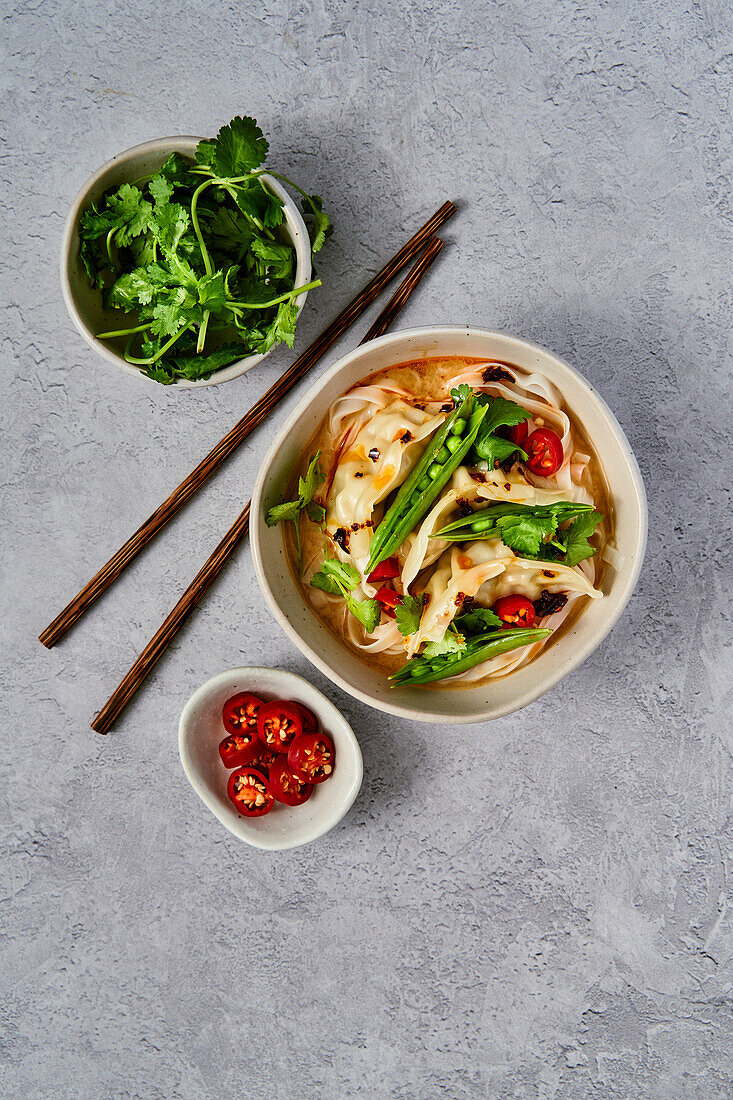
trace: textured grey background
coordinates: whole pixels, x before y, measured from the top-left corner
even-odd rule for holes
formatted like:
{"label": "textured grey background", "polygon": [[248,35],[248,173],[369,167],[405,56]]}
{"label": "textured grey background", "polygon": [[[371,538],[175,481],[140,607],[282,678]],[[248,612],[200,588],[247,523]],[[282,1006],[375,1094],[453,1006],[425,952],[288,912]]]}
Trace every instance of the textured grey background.
{"label": "textured grey background", "polygon": [[[733,21],[727,2],[590,3],[297,3],[79,4],[38,0],[4,7],[2,416],[4,421],[3,600],[2,1025],[2,1097],[290,1097],[722,1098],[733,1089],[731,1005],[730,315]],[[248,496],[271,429],[262,428],[61,646],[47,654],[35,640],[37,632],[290,361],[282,350],[244,379],[199,393],[169,391],[107,369],[73,330],[60,296],[56,261],[65,210],[84,177],[119,149],[163,133],[209,133],[236,113],[253,113],[271,137],[271,162],[323,195],[338,229],[319,263],[325,289],[311,296],[297,336],[300,349],[446,196],[461,203],[446,252],[401,323],[473,321],[523,335],[566,357],[595,384],[617,414],[639,458],[650,496],[650,546],[638,590],[622,620],[591,659],[542,701],[490,726],[447,730],[390,719],[352,701],[310,668],[273,623],[255,585],[249,550],[244,547],[106,741],[89,731],[89,721]],[[364,746],[365,782],[353,811],[325,840],[291,854],[261,854],[235,842],[196,799],[176,758],[177,715],[189,692],[218,669],[249,662],[279,665],[308,675],[344,709]],[[360,337],[368,319],[317,370]]]}

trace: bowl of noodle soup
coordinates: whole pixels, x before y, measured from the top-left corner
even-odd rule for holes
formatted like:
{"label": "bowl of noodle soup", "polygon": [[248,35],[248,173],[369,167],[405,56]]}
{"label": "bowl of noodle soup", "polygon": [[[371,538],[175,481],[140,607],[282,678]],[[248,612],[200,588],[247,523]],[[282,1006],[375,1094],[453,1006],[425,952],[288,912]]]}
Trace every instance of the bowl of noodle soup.
{"label": "bowl of noodle soup", "polygon": [[[351,695],[383,711],[422,721],[464,723],[491,720],[531,703],[581,663],[609,632],[630,598],[642,564],[647,532],[646,498],[639,469],[622,429],[601,397],[572,367],[542,348],[511,336],[471,327],[442,326],[391,333],[346,354],[315,383],[277,434],[262,464],[251,502],[251,537],[256,574],[266,600],[281,627],[312,663]],[[522,407],[528,437],[550,433],[562,441],[562,461],[550,477],[537,474],[521,449],[511,456],[510,428],[500,426],[491,438],[503,460],[481,461],[468,445],[476,410],[485,405],[490,409]],[[271,508],[297,496],[298,484],[317,452],[322,479],[314,496],[320,515],[291,522],[267,525]],[[476,639],[462,625],[490,615],[508,595],[521,595],[531,609],[533,631],[508,643],[514,624],[504,621]],[[376,623],[370,611],[386,590],[371,571],[388,554],[387,596],[418,609],[408,635],[402,617],[381,601]],[[513,526],[515,514],[555,518],[537,552]],[[571,556],[569,533],[577,515],[593,516],[584,557]],[[325,561],[348,570],[350,592],[321,582]],[[396,511],[410,512],[409,531],[398,528],[379,556],[376,550]],[[467,643],[484,657],[452,665],[470,650],[445,654]],[[476,533],[485,515],[502,516],[488,534]],[[354,616],[354,599],[371,615]],[[411,667],[432,682],[410,680]],[[431,460],[431,447],[444,465]]]}

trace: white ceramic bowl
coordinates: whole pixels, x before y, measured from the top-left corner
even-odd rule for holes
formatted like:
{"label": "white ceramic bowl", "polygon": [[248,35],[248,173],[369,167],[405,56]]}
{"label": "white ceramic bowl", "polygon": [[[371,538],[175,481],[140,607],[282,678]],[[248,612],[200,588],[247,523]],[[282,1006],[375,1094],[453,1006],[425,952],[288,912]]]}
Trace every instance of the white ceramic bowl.
{"label": "white ceramic bowl", "polygon": [[[502,716],[530,703],[575,669],[597,646],[614,625],[630,597],[638,577],[646,544],[647,516],[645,492],[638,466],[624,433],[602,398],[574,369],[544,349],[511,336],[471,327],[430,327],[389,334],[363,345],[343,357],[314,384],[275,437],[260,469],[252,500],[250,531],[256,573],[263,592],[278,622],[301,651],[324,673],[353,696],[381,710],[422,721],[448,723],[479,722]],[[341,644],[327,629],[305,601],[287,566],[281,527],[268,528],[263,519],[267,509],[280,501],[292,470],[333,400],[376,370],[413,359],[450,354],[500,359],[524,369],[541,371],[561,390],[567,405],[593,441],[606,474],[616,509],[615,545],[624,560],[618,572],[608,568],[603,585],[604,599],[590,601],[563,636],[527,665],[498,680],[468,689],[390,687],[384,674]]]}
{"label": "white ceramic bowl", "polygon": [[[186,703],[179,722],[179,753],[184,770],[195,791],[216,817],[237,837],[255,847],[271,850],[284,850],[302,845],[318,838],[334,827],[350,809],[361,786],[363,771],[362,755],[354,732],[339,711],[322,693],[301,677],[283,670],[254,667],[246,667],[224,671],[203,684]],[[331,779],[316,786],[309,800],[300,807],[290,807],[277,803],[269,814],[259,818],[244,818],[237,812],[227,795],[227,784],[230,772],[221,762],[217,747],[226,734],[222,721],[222,708],[228,698],[240,691],[251,691],[267,699],[291,699],[304,704],[317,716],[323,730],[332,736],[336,754],[336,765]]]}
{"label": "white ceramic bowl", "polygon": [[[96,333],[130,326],[129,315],[120,310],[103,308],[101,291],[92,288],[79,256],[78,224],[80,216],[110,188],[141,178],[156,171],[172,152],[178,152],[193,159],[199,138],[188,136],[174,136],[153,140],[131,147],[105,163],[87,180],[77,194],[66,219],[62,240],[60,272],[63,296],[74,325],[89,345],[108,362],[139,378],[147,379],[140,369],[124,360],[125,337],[110,341],[97,341]],[[298,208],[288,193],[274,177],[266,173],[262,178],[283,203],[284,217],[283,228],[296,252],[295,286],[307,284],[311,278],[311,256],[308,232]],[[259,354],[253,354],[228,365],[204,380],[193,381],[178,379],[173,384],[182,388],[209,386],[234,379],[249,370],[267,356]],[[295,300],[299,310],[303,308],[307,295],[306,291]]]}

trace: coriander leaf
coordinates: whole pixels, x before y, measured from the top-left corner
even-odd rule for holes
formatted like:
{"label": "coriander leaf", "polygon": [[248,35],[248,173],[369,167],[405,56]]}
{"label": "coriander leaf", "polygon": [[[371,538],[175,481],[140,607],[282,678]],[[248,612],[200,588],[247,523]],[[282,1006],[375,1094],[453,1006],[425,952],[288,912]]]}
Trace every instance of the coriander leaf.
{"label": "coriander leaf", "polygon": [[248,254],[254,231],[251,224],[240,211],[221,205],[207,224],[207,236],[210,242],[210,250],[232,256],[238,263]]}
{"label": "coriander leaf", "polygon": [[[242,176],[257,168],[265,159],[269,146],[255,120],[250,117],[237,116],[220,129],[214,142],[210,160],[206,159],[203,163],[208,163],[221,178]],[[208,159],[209,151],[206,147],[201,153]],[[201,143],[197,149],[198,161]]]}
{"label": "coriander leaf", "polygon": [[148,188],[153,199],[156,205],[163,205],[167,203],[173,194],[174,188],[172,183],[166,177],[161,174],[157,174],[148,182]]}
{"label": "coriander leaf", "polygon": [[313,575],[310,581],[310,586],[336,596],[343,596],[342,590],[337,581],[331,576],[319,571]]}
{"label": "coriander leaf", "polygon": [[202,140],[197,144],[195,156],[197,164],[209,167],[211,167],[216,149],[216,144],[215,140]]}
{"label": "coriander leaf", "polygon": [[306,512],[310,520],[315,524],[320,525],[324,523],[326,516],[326,511],[323,506],[311,500],[306,506]]}
{"label": "coriander leaf", "polygon": [[183,236],[188,230],[190,223],[189,215],[179,203],[169,203],[164,206],[155,208],[155,216],[150,225],[151,230],[162,250],[168,256],[174,255]]}
{"label": "coriander leaf", "polygon": [[271,300],[275,295],[272,285],[267,285],[262,278],[258,278],[255,273],[246,278],[238,280],[236,287],[236,299],[250,304],[256,307]]}
{"label": "coriander leaf", "polygon": [[147,266],[145,273],[152,285],[160,289],[172,286],[190,286],[191,282],[188,273],[179,269],[174,271],[170,268],[158,263],[154,263]]}
{"label": "coriander leaf", "polygon": [[157,248],[156,242],[152,233],[149,228],[145,233],[133,239],[129,247],[133,263],[131,265],[133,269],[139,267],[145,268],[154,262],[156,258]]}
{"label": "coriander leaf", "polygon": [[325,480],[325,476],[319,467],[320,452],[319,450],[310,462],[304,478],[299,478],[299,495],[301,503],[301,507],[306,505],[312,501],[314,495],[318,488]]}
{"label": "coriander leaf", "polygon": [[81,217],[79,227],[79,235],[82,240],[94,240],[102,236],[106,236],[109,231],[119,225],[119,216],[108,210],[99,212],[93,205],[90,209],[84,212]]}
{"label": "coriander leaf", "polygon": [[311,240],[311,253],[319,252],[327,238],[333,234],[333,228],[329,217],[323,210],[323,201],[320,195],[312,195],[301,198],[301,204],[304,214],[312,214],[312,222],[309,226],[309,233]]}
{"label": "coriander leaf", "polygon": [[104,285],[104,279],[101,273],[109,266],[109,260],[102,237],[95,239],[84,239],[80,234],[80,257],[92,286],[97,289],[101,289]]}
{"label": "coriander leaf", "polygon": [[378,624],[381,614],[381,607],[375,599],[358,600],[350,592],[358,586],[360,580],[358,572],[352,564],[341,562],[337,559],[326,557],[319,571],[313,575],[310,581],[311,586],[334,595],[342,595],[351,614],[361,622],[367,632],[371,633]]}
{"label": "coriander leaf", "polygon": [[278,306],[277,313],[274,319],[267,327],[264,339],[257,349],[259,353],[263,354],[271,348],[276,343],[283,342],[289,347],[293,348],[295,336],[295,328],[298,316],[298,308],[290,301],[284,301]]}
{"label": "coriander leaf", "polygon": [[[141,343],[141,356],[147,358],[151,358],[156,355],[160,349],[161,341],[156,338],[152,339],[144,336]],[[157,365],[161,366],[160,361]]]}
{"label": "coriander leaf", "polygon": [[336,558],[327,557],[323,561],[320,572],[325,575],[335,580],[348,591],[353,590],[359,586],[360,580],[360,576],[356,567],[349,563],[342,562]]}
{"label": "coriander leaf", "polygon": [[497,428],[504,426],[513,426],[530,418],[528,412],[517,404],[500,397],[496,398],[480,395],[478,399],[480,404],[486,407],[487,411],[481,426],[473,449],[478,458],[486,461],[490,469],[494,468],[495,463],[504,461],[517,451],[526,459],[526,453],[511,442],[493,434]]}
{"label": "coriander leaf", "polygon": [[[285,502],[270,509],[267,515],[267,525],[274,525],[283,520],[290,520],[297,521],[300,511],[306,508],[309,516],[313,522],[320,523],[325,519],[325,509],[316,503],[312,499],[319,486],[326,479],[319,466],[320,450],[310,461],[305,478],[299,478],[299,488],[298,497],[293,501]],[[343,566],[347,570],[353,570],[352,574],[345,573],[340,577],[343,582],[349,581],[356,575],[356,583],[349,586],[354,587],[359,584],[359,575],[353,566]],[[328,572],[327,563],[333,562],[337,567],[342,565],[337,559],[326,559],[322,571]]]}
{"label": "coriander leaf", "polygon": [[166,363],[170,362],[175,365],[177,374],[191,380],[202,378],[246,356],[250,351],[243,343],[225,345],[207,354],[171,355],[166,359]]}
{"label": "coriander leaf", "polygon": [[502,620],[492,611],[487,609],[478,608],[461,615],[455,620],[455,624],[459,630],[464,631],[470,634],[479,634],[502,626]]}
{"label": "coriander leaf", "polygon": [[128,184],[123,184],[117,191],[108,197],[107,202],[108,207],[118,220],[118,227],[115,236],[116,243],[121,247],[128,246],[132,239],[142,233],[148,228],[153,211],[152,205],[144,198],[142,192],[138,188]]}
{"label": "coriander leaf", "polygon": [[212,275],[201,278],[198,283],[198,301],[202,308],[214,313],[220,313],[224,308],[226,299],[224,283],[224,274],[221,270]]}
{"label": "coriander leaf", "polygon": [[253,237],[251,244],[251,250],[257,258],[261,260],[265,272],[273,279],[286,279],[292,274],[294,254],[291,245],[281,244],[258,237]]}
{"label": "coriander leaf", "polygon": [[457,652],[464,648],[466,644],[465,640],[461,635],[449,630],[448,630],[440,641],[427,643],[421,655],[427,659],[431,659],[438,656]]}
{"label": "coriander leaf", "polygon": [[396,622],[398,629],[403,636],[408,636],[415,633],[419,628],[420,620],[423,608],[424,600],[423,595],[416,596],[405,595],[402,602],[394,608]]}
{"label": "coriander leaf", "polygon": [[180,288],[164,301],[159,302],[153,309],[153,319],[150,330],[157,336],[171,336],[178,332],[185,325],[195,323],[202,319],[200,311],[193,311],[185,305],[185,292]]}
{"label": "coriander leaf", "polygon": [[159,288],[154,284],[146,271],[142,269],[137,269],[129,273],[121,276],[110,289],[108,297],[110,304],[116,307],[125,309],[129,311],[150,303],[158,293]]}
{"label": "coriander leaf", "polygon": [[482,396],[479,401],[487,406],[487,410],[481,429],[481,436],[488,435],[501,426],[512,426],[530,419],[530,414],[519,405],[500,397],[492,398]]}
{"label": "coriander leaf", "polygon": [[150,365],[145,369],[144,373],[153,380],[165,385],[172,385],[175,381],[175,373],[166,367],[161,365],[160,360],[158,363]]}
{"label": "coriander leaf", "polygon": [[367,633],[371,633],[379,623],[381,615],[381,607],[376,599],[357,600],[348,592],[344,590],[343,595],[351,614],[361,622]]}
{"label": "coriander leaf", "polygon": [[167,159],[152,179],[162,177],[171,183],[182,186],[192,186],[194,177],[189,174],[189,162],[180,154],[174,151]]}
{"label": "coriander leaf", "polygon": [[267,526],[274,526],[285,520],[297,521],[300,511],[300,503],[296,500],[286,502],[276,505],[269,509],[266,515],[266,522]]}
{"label": "coriander leaf", "polygon": [[486,461],[490,470],[494,468],[497,462],[501,463],[511,456],[516,454],[526,461],[528,456],[523,450],[511,441],[495,435],[486,435],[478,439],[474,446],[474,450],[480,459]]}
{"label": "coriander leaf", "polygon": [[474,396],[474,391],[469,385],[464,383],[453,389],[450,392],[455,407],[458,408],[463,402],[468,400]]}
{"label": "coriander leaf", "polygon": [[536,558],[544,537],[553,533],[556,527],[556,520],[552,514],[542,515],[536,515],[528,513],[497,517],[496,524],[501,534],[501,538],[505,545],[520,553]]}
{"label": "coriander leaf", "polygon": [[283,220],[283,205],[281,200],[266,188],[268,187],[258,177],[236,185],[235,198],[236,203],[242,212],[250,218],[260,222],[267,228],[273,228],[281,224]]}
{"label": "coriander leaf", "polygon": [[598,550],[591,546],[588,540],[604,517],[600,513],[593,511],[576,517],[567,530],[561,533],[561,537],[564,541],[565,551],[564,564],[573,567],[583,560],[594,555]]}

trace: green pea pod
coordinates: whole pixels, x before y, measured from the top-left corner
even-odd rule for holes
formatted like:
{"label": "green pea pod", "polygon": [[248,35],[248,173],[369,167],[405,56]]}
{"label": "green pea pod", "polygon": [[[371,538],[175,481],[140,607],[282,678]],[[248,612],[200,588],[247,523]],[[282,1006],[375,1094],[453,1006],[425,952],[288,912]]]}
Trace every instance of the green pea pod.
{"label": "green pea pod", "polygon": [[[487,406],[475,406],[474,398],[470,396],[449,417],[429,445],[419,461],[400,489],[393,503],[378,526],[371,543],[369,560],[366,567],[366,574],[370,573],[379,563],[392,555],[419,520],[428,510],[472,447],[487,411]],[[466,424],[460,446],[452,452],[447,448],[449,455],[446,461],[437,464],[436,459],[458,420]],[[429,483],[421,490],[419,485],[427,479]]]}
{"label": "green pea pod", "polygon": [[463,649],[429,660],[423,657],[417,657],[412,659],[390,677],[391,686],[420,685],[433,682],[460,674],[491,658],[520,647],[532,644],[550,635],[553,631],[546,629],[519,629],[515,630],[503,628],[471,639]]}
{"label": "green pea pod", "polygon": [[540,517],[552,515],[558,524],[575,517],[593,511],[593,505],[558,502],[553,504],[532,506],[508,502],[490,504],[467,515],[447,525],[430,537],[458,542],[500,537],[500,531],[494,521],[509,516],[520,518],[525,515]]}

